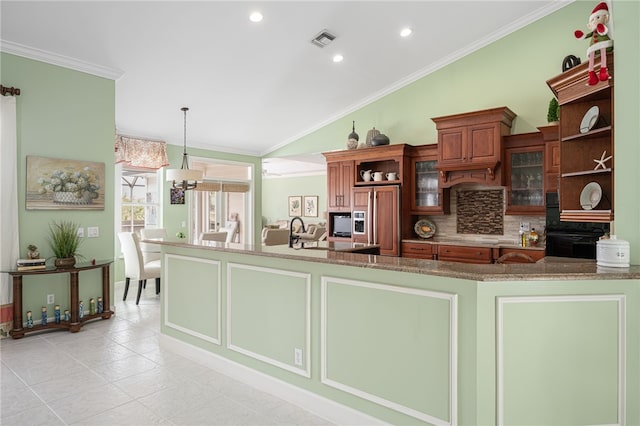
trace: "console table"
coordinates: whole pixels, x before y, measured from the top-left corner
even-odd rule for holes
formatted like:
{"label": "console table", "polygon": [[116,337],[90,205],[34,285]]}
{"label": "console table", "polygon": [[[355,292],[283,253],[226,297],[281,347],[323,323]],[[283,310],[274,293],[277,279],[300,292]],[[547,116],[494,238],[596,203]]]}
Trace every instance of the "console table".
{"label": "console table", "polygon": [[[98,318],[109,319],[114,313],[110,307],[110,285],[109,270],[112,259],[92,262],[80,263],[70,268],[58,268],[48,265],[46,269],[21,271],[13,270],[3,271],[12,276],[13,288],[13,328],[9,334],[15,339],[22,338],[26,333],[54,329],[67,329],[71,332],[78,332],[85,322]],[[54,274],[62,273],[69,274],[70,298],[70,317],[68,321],[62,320],[58,323],[47,321],[46,325],[34,324],[32,328],[23,328],[22,296],[23,276],[28,276]],[[103,312],[92,314],[85,313],[83,318],[79,318],[79,272],[102,268],[102,288]]]}

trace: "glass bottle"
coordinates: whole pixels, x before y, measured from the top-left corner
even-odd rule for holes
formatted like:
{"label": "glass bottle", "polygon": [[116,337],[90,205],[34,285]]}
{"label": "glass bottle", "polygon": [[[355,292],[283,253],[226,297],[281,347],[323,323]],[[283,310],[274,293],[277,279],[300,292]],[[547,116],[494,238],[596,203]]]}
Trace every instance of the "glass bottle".
{"label": "glass bottle", "polygon": [[537,232],[536,233],[535,228],[532,228],[531,232],[529,234],[529,241],[531,246],[536,246],[538,242],[539,238],[539,236]]}

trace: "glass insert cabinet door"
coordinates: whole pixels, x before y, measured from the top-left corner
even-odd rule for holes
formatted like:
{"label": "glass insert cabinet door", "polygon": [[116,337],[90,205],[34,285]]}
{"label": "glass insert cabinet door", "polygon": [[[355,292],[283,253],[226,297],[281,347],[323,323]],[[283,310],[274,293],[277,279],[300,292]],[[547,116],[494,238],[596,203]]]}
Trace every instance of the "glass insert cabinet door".
{"label": "glass insert cabinet door", "polygon": [[439,182],[438,175],[436,168],[437,160],[430,160],[428,161],[415,161],[415,206],[419,208],[422,207],[437,207],[439,204],[439,190],[438,186]]}
{"label": "glass insert cabinet door", "polygon": [[511,167],[510,182],[510,204],[514,206],[544,206],[544,188],[543,181],[544,177],[543,162],[543,153],[541,149],[540,151],[518,152],[510,152],[509,159]]}

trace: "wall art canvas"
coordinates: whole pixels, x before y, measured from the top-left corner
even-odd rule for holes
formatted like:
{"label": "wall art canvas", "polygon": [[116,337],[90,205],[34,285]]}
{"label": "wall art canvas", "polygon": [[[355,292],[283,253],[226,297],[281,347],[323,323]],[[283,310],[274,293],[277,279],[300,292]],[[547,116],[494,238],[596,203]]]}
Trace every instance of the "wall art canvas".
{"label": "wall art canvas", "polygon": [[289,216],[293,217],[294,216],[301,216],[302,214],[302,197],[300,196],[289,196]]}
{"label": "wall art canvas", "polygon": [[185,194],[183,189],[174,188],[170,188],[170,204],[185,204]]}
{"label": "wall art canvas", "polygon": [[318,217],[318,196],[303,196],[304,214],[305,217]]}
{"label": "wall art canvas", "polygon": [[26,156],[26,210],[104,210],[105,163],[34,156]]}

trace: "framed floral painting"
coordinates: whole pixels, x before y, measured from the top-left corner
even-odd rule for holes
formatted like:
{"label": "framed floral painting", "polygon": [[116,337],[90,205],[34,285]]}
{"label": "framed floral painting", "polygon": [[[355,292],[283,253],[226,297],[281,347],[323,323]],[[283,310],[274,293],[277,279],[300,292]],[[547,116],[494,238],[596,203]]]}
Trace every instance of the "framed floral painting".
{"label": "framed floral painting", "polygon": [[302,214],[302,197],[300,196],[290,196],[288,197],[289,205],[289,216],[292,217],[297,216],[301,216]]}
{"label": "framed floral painting", "polygon": [[26,210],[104,210],[105,163],[32,156],[26,156]]}
{"label": "framed floral painting", "polygon": [[305,217],[318,217],[318,196],[303,196],[304,214]]}

